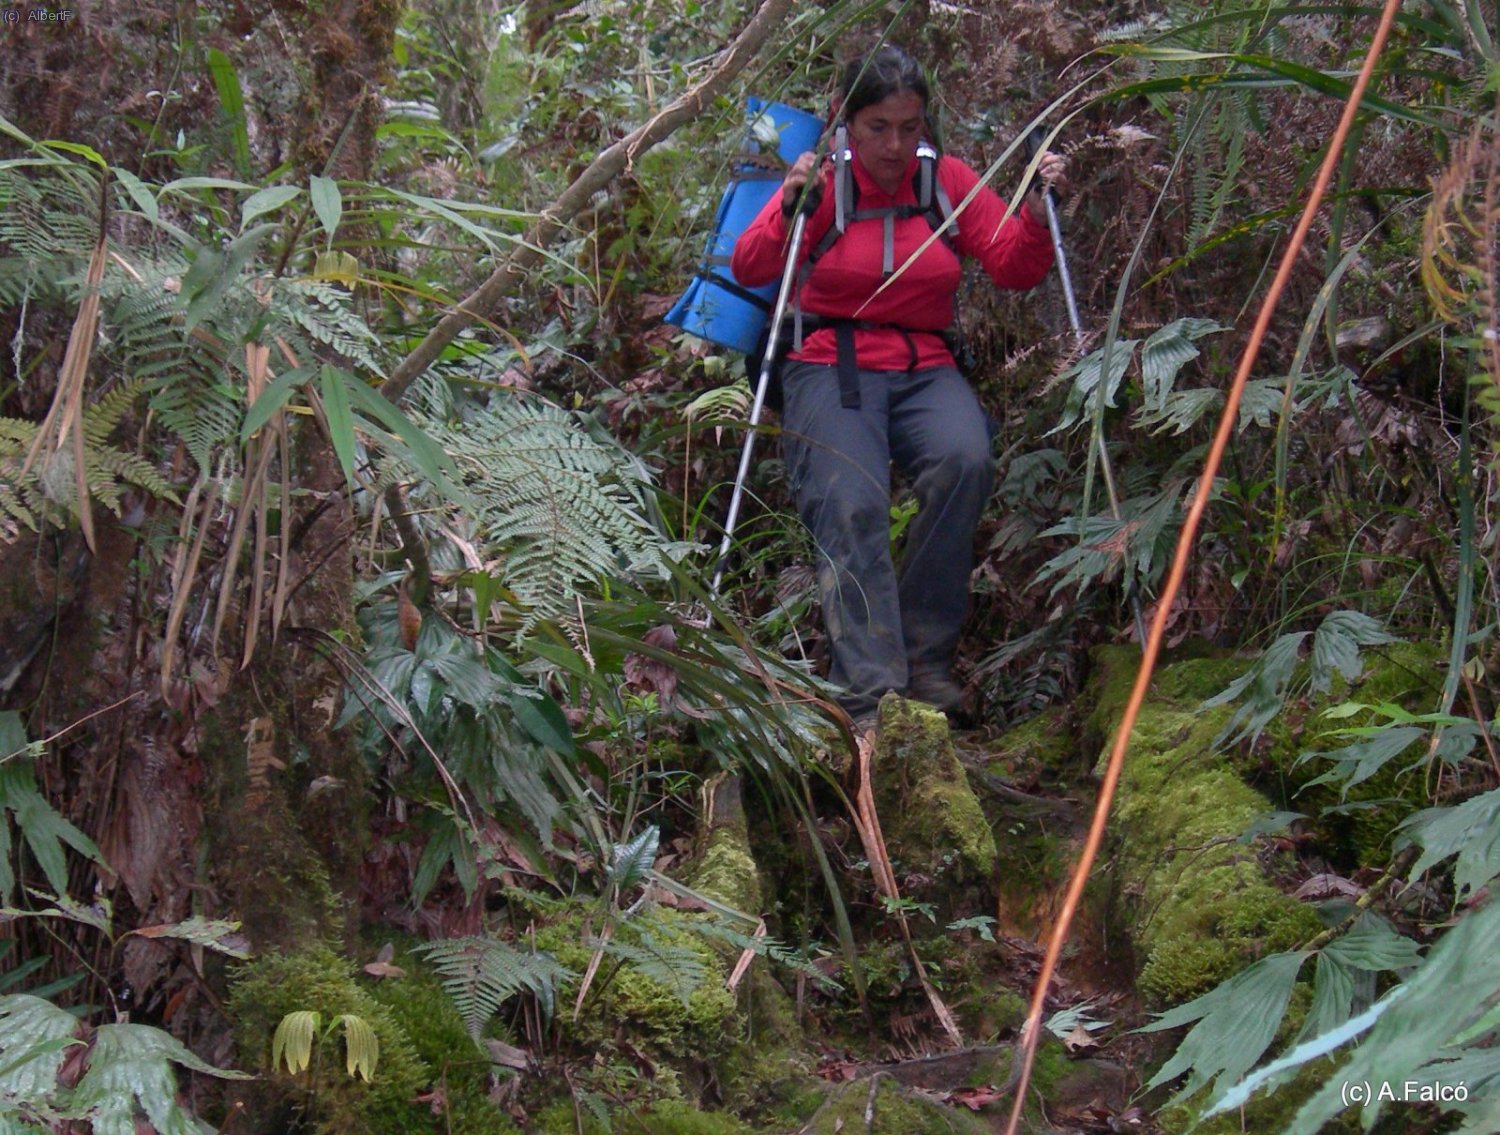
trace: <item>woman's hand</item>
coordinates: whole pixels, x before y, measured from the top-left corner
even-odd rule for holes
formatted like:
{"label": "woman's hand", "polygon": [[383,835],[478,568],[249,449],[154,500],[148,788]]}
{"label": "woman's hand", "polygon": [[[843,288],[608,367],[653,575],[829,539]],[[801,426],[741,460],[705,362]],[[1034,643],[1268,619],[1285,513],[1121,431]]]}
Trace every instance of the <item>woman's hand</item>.
{"label": "woman's hand", "polygon": [[1066,184],[1067,158],[1050,150],[1042,154],[1031,189],[1026,198],[1026,207],[1033,220],[1042,225],[1048,225],[1047,212],[1044,194],[1061,190]]}
{"label": "woman's hand", "polygon": [[[782,188],[782,213],[787,219],[791,218],[813,173],[817,154],[813,151],[806,151],[797,158],[784,177]],[[821,194],[821,186],[814,186],[807,196],[805,211],[810,213],[817,208]]]}

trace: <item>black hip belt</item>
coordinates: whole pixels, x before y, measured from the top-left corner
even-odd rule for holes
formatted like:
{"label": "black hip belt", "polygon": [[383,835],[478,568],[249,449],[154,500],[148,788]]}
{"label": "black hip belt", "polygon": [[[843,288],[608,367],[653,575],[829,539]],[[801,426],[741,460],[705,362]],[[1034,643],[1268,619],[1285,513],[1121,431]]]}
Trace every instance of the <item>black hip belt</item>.
{"label": "black hip belt", "polygon": [[919,356],[911,335],[918,334],[938,335],[952,353],[959,339],[953,329],[936,330],[909,328],[897,324],[814,315],[808,316],[799,312],[795,320],[796,347],[800,348],[804,330],[830,329],[834,331],[837,350],[837,372],[839,383],[841,407],[848,409],[860,409],[861,400],[854,332],[862,330],[891,330],[900,333],[905,341],[909,352],[908,374],[916,369]]}

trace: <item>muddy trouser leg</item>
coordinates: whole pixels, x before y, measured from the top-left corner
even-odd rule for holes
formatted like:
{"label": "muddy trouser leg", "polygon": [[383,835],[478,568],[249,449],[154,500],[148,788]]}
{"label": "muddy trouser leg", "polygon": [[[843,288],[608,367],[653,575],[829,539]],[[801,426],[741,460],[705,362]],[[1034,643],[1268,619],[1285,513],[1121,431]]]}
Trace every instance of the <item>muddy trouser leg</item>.
{"label": "muddy trouser leg", "polygon": [[918,501],[918,511],[906,533],[907,540],[900,567],[898,592],[906,654],[913,670],[948,674],[968,605],[975,530],[992,485],[993,467],[984,412],[968,383],[955,368],[943,367],[920,370],[893,385],[890,400],[890,443],[895,464],[910,481]]}
{"label": "muddy trouser leg", "polygon": [[889,545],[890,452],[887,439],[888,395],[892,383],[907,378],[903,373],[860,371],[861,403],[855,410],[842,406],[836,367],[792,362],[784,373],[783,449],[800,516],[815,540],[818,558],[817,573],[824,621],[831,647],[830,681],[847,692],[838,700],[853,717],[871,711],[885,691],[906,689],[907,669],[895,572]]}

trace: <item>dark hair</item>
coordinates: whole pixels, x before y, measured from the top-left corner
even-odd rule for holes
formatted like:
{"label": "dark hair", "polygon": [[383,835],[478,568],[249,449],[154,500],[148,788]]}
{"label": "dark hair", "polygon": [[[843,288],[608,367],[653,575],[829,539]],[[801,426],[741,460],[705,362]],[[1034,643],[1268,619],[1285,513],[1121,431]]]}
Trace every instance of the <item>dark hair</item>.
{"label": "dark hair", "polygon": [[846,65],[841,82],[842,116],[846,121],[864,107],[878,103],[890,95],[909,92],[919,95],[925,109],[929,101],[929,85],[921,65],[901,49],[887,43],[867,55],[855,59]]}

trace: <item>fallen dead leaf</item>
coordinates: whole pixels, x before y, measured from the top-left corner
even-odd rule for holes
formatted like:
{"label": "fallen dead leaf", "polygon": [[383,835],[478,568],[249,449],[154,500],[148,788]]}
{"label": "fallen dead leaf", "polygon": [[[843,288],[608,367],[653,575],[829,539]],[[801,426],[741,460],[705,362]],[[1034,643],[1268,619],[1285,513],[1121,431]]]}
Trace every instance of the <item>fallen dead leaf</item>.
{"label": "fallen dead leaf", "polygon": [[1075,1052],[1097,1047],[1099,1043],[1083,1025],[1079,1024],[1066,1036],[1062,1038],[1066,1049],[1071,1052]]}
{"label": "fallen dead leaf", "polygon": [[946,1102],[955,1105],[962,1105],[976,1112],[988,1104],[999,1102],[1005,1098],[1005,1094],[990,1084],[980,1087],[959,1089],[946,1096]]}

